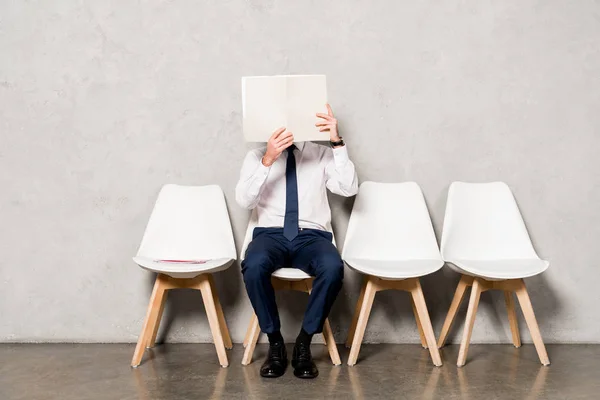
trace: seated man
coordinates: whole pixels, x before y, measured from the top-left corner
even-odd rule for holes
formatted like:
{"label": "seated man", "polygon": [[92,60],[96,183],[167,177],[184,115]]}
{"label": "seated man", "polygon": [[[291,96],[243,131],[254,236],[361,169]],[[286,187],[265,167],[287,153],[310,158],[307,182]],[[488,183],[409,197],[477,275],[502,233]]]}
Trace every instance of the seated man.
{"label": "seated man", "polygon": [[236,191],[237,203],[248,209],[257,208],[258,223],[242,263],[242,271],[246,289],[258,319],[261,330],[268,335],[270,346],[267,358],[260,371],[262,377],[278,377],[283,375],[287,366],[287,355],[280,329],[280,323],[271,276],[276,269],[286,266],[298,268],[315,277],[302,327],[295,343],[292,360],[295,376],[302,378],[315,378],[319,373],[312,359],[310,345],[313,334],[322,332],[324,322],[342,285],[344,267],[340,256],[332,241],[332,234],[326,230],[330,226],[331,214],[325,189],[346,197],[355,195],[358,190],[358,180],[353,163],[349,160],[347,150],[337,131],[337,122],[329,105],[327,114],[315,114],[320,118],[316,124],[322,131],[329,131],[332,149],[310,142],[294,143],[294,135],[283,127],[274,132],[265,148],[250,151],[244,161]]}

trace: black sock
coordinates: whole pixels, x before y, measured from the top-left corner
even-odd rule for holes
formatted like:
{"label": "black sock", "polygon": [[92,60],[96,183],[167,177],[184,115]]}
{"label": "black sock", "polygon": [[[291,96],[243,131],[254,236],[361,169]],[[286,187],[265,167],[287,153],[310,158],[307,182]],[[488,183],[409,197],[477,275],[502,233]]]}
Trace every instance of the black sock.
{"label": "black sock", "polygon": [[275,332],[267,334],[270,345],[277,344],[275,343],[279,343],[283,344],[284,342],[283,338],[279,330]]}
{"label": "black sock", "polygon": [[301,343],[310,344],[312,340],[313,334],[309,334],[302,328],[299,334],[296,339],[296,343]]}

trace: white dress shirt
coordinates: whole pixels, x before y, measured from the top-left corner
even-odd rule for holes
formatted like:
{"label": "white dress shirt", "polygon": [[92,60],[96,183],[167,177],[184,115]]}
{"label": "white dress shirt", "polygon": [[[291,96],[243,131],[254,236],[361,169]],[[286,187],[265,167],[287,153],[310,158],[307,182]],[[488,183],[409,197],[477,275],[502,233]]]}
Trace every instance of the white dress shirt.
{"label": "white dress shirt", "polygon": [[[299,228],[307,228],[331,231],[331,213],[326,192],[326,188],[336,194],[347,197],[354,196],[358,191],[358,180],[354,165],[349,159],[346,146],[339,147],[334,149],[310,142],[298,142],[295,150],[299,214]],[[236,187],[236,200],[243,207],[249,209],[256,208],[259,227],[283,227],[286,207],[286,164],[288,153],[286,149],[270,167],[264,166],[261,160],[267,148],[262,147],[248,152],[241,170],[240,179]]]}

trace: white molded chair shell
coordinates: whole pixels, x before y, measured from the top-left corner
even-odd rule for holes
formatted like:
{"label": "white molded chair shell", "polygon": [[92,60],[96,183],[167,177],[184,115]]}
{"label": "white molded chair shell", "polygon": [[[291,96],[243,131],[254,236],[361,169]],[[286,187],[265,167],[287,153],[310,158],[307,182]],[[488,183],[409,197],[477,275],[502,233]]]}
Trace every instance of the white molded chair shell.
{"label": "white molded chair shell", "polygon": [[[298,268],[294,268],[282,267],[273,272],[272,276],[280,279],[292,281],[297,281],[310,278],[312,277],[306,273]],[[256,209],[253,209],[250,218],[241,252],[240,253],[240,260],[244,260],[246,251],[252,239],[253,231],[257,226],[258,222],[258,218],[257,214]],[[332,239],[334,246],[335,244],[335,238]],[[328,228],[328,231],[332,233],[331,228]]]}
{"label": "white molded chair shell", "polygon": [[[236,253],[231,225],[223,192],[218,185],[198,186],[184,186],[168,184],[161,189],[147,226],[137,254],[133,259],[140,267],[176,278],[191,278],[203,273],[211,273],[227,269],[236,258]],[[156,260],[208,260],[202,264],[189,264],[160,262]]]}
{"label": "white molded chair shell", "polygon": [[496,280],[525,278],[539,274],[548,268],[549,262],[540,259],[533,247],[524,222],[514,197],[509,187],[504,182],[482,183],[453,182],[450,186],[446,208],[441,245],[441,253],[444,260],[456,271],[467,275]]}
{"label": "white molded chair shell", "polygon": [[342,257],[350,267],[360,272],[385,279],[403,279],[423,276],[439,270],[443,265],[428,210],[421,189],[415,182],[395,183],[386,183],[362,182],[353,208],[348,227]]}

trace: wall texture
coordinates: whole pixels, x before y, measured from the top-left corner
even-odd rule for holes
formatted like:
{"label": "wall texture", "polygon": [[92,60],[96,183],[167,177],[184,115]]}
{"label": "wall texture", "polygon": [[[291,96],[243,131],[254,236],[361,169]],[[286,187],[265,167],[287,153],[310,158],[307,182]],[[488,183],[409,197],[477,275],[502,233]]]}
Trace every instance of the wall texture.
{"label": "wall texture", "polygon": [[[598,282],[600,251],[600,2],[591,0],[421,1],[285,1],[265,0],[157,1],[3,1],[0,7],[0,341],[135,341],[141,328],[153,276],[131,262],[159,189],[164,183],[222,185],[227,198],[239,249],[249,214],[234,203],[234,188],[243,156],[249,147],[242,141],[240,77],[246,75],[322,73],[328,76],[330,99],[362,181],[417,181],[423,189],[439,236],[448,186],[453,181],[506,181],[514,191],[539,254],[552,262],[547,273],[527,280],[533,302],[546,342],[599,342],[600,334]],[[378,294],[365,339],[374,342],[418,342],[418,336],[406,293]],[[172,292],[160,336],[170,341],[211,341],[199,292]],[[215,278],[234,340],[241,342],[251,311],[237,264]],[[473,342],[509,342],[510,334],[501,294],[485,293],[473,335]],[[459,276],[446,269],[422,280],[436,333],[440,328]],[[338,340],[344,340],[359,290],[360,277],[348,269],[344,288],[330,317]],[[285,336],[291,340],[298,331],[306,295],[289,293],[279,297]],[[331,197],[337,241],[343,242],[352,200]]]}

